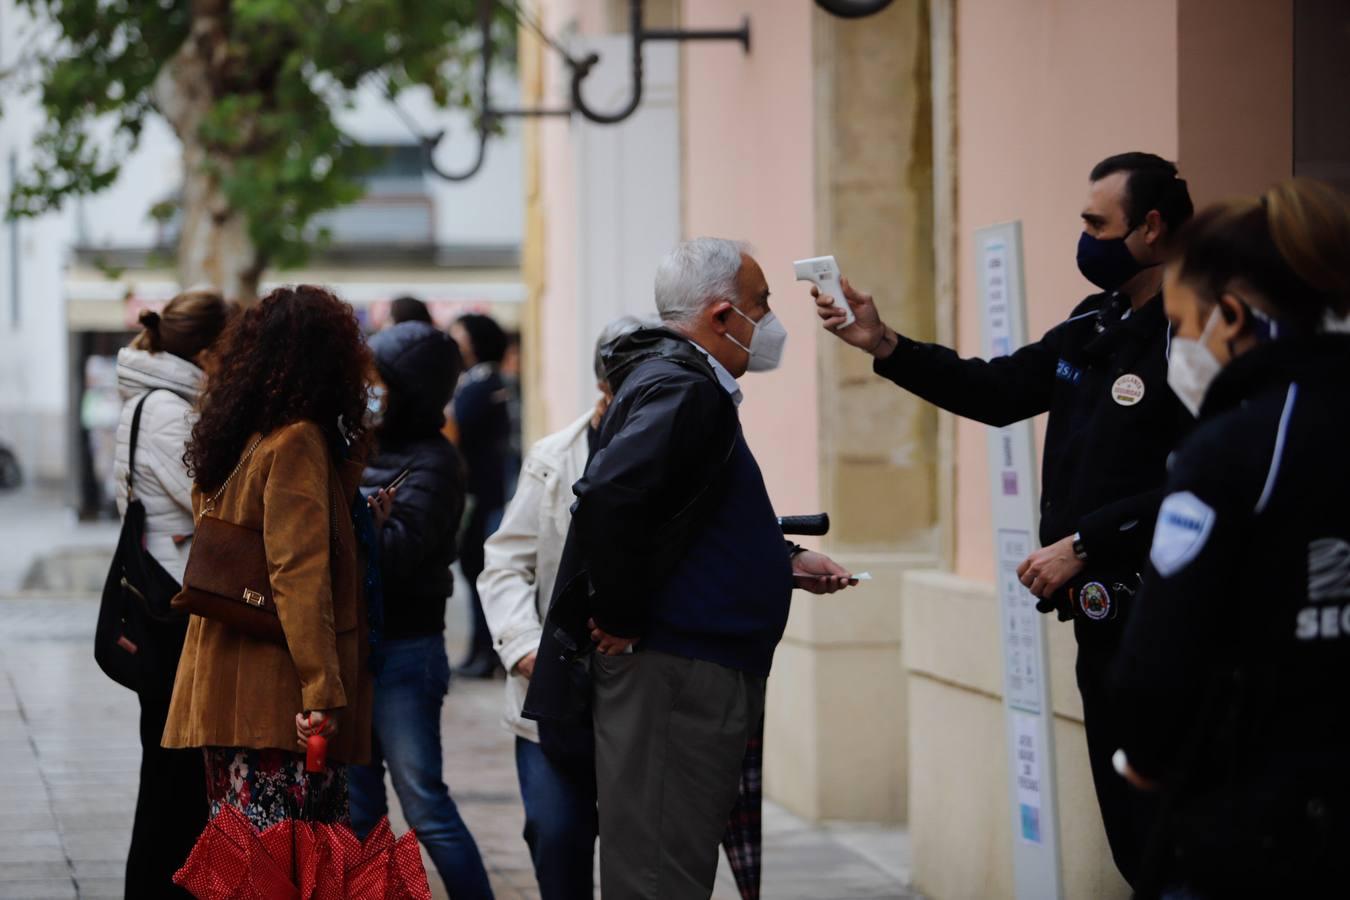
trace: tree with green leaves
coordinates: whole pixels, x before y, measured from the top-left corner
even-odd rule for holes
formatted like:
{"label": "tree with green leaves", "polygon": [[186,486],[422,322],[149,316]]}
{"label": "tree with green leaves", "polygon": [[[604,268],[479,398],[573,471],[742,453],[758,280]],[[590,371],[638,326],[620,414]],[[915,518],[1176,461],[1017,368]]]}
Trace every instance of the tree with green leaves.
{"label": "tree with green leaves", "polygon": [[97,192],[114,183],[121,163],[137,145],[148,117],[156,113],[169,123],[182,144],[182,187],[176,205],[157,204],[155,216],[181,215],[178,257],[179,279],[184,284],[210,284],[241,300],[255,299],[261,275],[268,266],[292,267],[304,261],[314,237],[310,223],[315,214],[356,201],[374,156],[339,129],[334,113],[353,104],[356,91],[370,79],[393,96],[413,86],[425,86],[440,107],[467,106],[469,64],[476,55],[477,0],[17,0],[37,21],[51,23],[52,46],[35,46],[26,63],[48,119],[34,146],[34,161],[8,198],[10,215],[32,216],[56,209],[69,197]]}

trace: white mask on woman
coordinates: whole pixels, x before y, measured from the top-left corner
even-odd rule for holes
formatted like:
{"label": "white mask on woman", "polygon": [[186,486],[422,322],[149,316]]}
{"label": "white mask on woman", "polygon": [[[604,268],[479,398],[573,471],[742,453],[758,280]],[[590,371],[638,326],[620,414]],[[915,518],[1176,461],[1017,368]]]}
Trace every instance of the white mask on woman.
{"label": "white mask on woman", "polygon": [[1223,365],[1209,348],[1206,343],[1221,309],[1216,305],[1207,321],[1199,339],[1172,337],[1170,344],[1167,378],[1168,384],[1192,415],[1198,416],[1205,396],[1214,380],[1223,369]]}
{"label": "white mask on woman", "polygon": [[771,371],[778,368],[781,363],[788,335],[785,328],[771,311],[757,322],[733,305],[732,310],[751,323],[754,329],[749,346],[743,345],[728,332],[725,336],[749,355],[748,371],[755,372]]}

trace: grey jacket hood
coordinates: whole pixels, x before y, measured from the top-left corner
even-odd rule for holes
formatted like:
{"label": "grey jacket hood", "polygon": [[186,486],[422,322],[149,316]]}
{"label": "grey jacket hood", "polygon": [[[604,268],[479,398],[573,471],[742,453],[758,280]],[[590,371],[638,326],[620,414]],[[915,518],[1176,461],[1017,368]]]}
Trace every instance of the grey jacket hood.
{"label": "grey jacket hood", "polygon": [[129,347],[119,350],[116,369],[119,393],[124,402],[150,390],[166,390],[176,395],[189,404],[195,404],[204,386],[204,372],[195,364],[166,352],[154,353]]}

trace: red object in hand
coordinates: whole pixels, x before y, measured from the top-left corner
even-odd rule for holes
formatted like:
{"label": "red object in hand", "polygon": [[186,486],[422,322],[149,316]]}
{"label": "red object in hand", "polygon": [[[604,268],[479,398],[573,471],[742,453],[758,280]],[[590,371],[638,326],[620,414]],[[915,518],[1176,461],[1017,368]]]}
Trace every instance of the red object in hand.
{"label": "red object in hand", "polygon": [[312,734],[306,741],[306,772],[311,773],[320,773],[326,771],[327,739],[323,734]]}

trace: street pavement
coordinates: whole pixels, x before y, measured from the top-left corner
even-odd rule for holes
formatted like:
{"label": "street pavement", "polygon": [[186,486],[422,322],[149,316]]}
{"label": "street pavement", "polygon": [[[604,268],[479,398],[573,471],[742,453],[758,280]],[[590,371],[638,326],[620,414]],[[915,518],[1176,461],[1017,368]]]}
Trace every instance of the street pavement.
{"label": "street pavement", "polygon": [[[135,798],[139,753],[136,697],[104,677],[92,660],[91,643],[98,602],[94,595],[18,589],[20,565],[9,555],[0,580],[0,899],[119,898]],[[516,900],[538,897],[522,832],[523,819],[514,768],[511,736],[501,727],[502,682],[455,680],[442,714],[446,780],[484,856],[497,898]],[[908,843],[903,831],[875,826],[813,827],[772,804],[766,804],[763,896],[768,900],[914,899],[908,888]],[[80,526],[48,510],[40,519],[62,530],[62,538],[46,546],[95,547],[110,534],[106,526]],[[452,603],[447,638],[453,660],[463,641],[467,610]],[[14,498],[0,498],[0,539],[17,526]],[[723,860],[715,900],[739,897]],[[390,790],[396,832],[405,827]],[[429,866],[435,897],[447,896]]]}

